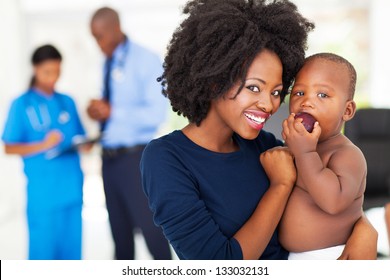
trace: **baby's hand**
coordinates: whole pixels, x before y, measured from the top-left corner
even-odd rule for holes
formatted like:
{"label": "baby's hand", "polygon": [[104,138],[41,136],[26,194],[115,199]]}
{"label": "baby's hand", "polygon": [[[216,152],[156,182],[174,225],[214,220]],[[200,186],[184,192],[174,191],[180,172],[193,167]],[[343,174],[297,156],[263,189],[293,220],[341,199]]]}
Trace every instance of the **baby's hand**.
{"label": "baby's hand", "polygon": [[283,127],[282,136],[286,144],[294,155],[295,157],[299,154],[315,151],[321,132],[321,128],[318,122],[315,122],[313,130],[311,133],[307,131],[305,127],[302,123],[302,118],[299,117],[295,118],[295,114],[293,112],[283,123]]}
{"label": "baby's hand", "polygon": [[306,130],[310,133],[313,131],[314,125],[316,121],[316,119],[311,115],[307,113],[303,112],[298,112],[294,117],[296,119],[298,118],[302,119],[301,123],[302,123]]}

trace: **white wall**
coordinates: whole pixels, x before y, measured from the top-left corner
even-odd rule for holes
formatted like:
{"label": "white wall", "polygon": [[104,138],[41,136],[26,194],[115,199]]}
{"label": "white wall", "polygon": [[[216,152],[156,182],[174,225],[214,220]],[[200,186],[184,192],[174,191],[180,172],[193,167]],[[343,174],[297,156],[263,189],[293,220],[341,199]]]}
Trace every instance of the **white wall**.
{"label": "white wall", "polygon": [[[25,250],[26,240],[24,216],[25,194],[23,187],[25,183],[25,178],[21,172],[22,168],[21,160],[17,157],[5,157],[3,153],[3,149],[0,149],[0,219],[1,237],[5,240],[0,240],[0,258],[1,256],[1,251],[8,250],[7,258],[17,258],[25,255]],[[23,47],[24,22],[18,1],[6,0],[0,0],[0,32],[1,36],[0,51],[0,129],[2,132],[6,110],[7,112],[12,93],[17,92],[24,88],[20,81],[23,76],[23,67],[25,59]],[[9,241],[13,239],[18,241],[15,246]],[[17,227],[20,231],[7,231]]]}
{"label": "white wall", "polygon": [[390,71],[390,36],[389,32],[390,20],[389,14],[390,8],[390,1],[384,0],[370,0],[371,7],[370,10],[371,11],[370,20],[370,38],[369,36],[371,63],[367,66],[370,70],[370,95],[373,106],[378,107],[390,107],[390,91],[389,87]]}

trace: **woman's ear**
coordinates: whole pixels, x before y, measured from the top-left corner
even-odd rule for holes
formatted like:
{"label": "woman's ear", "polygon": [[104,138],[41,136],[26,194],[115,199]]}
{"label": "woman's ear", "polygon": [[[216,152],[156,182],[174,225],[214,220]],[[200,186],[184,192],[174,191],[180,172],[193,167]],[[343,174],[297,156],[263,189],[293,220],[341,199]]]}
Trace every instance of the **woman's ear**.
{"label": "woman's ear", "polygon": [[352,100],[347,101],[347,102],[343,116],[343,120],[346,121],[348,121],[354,117],[356,110],[356,103]]}

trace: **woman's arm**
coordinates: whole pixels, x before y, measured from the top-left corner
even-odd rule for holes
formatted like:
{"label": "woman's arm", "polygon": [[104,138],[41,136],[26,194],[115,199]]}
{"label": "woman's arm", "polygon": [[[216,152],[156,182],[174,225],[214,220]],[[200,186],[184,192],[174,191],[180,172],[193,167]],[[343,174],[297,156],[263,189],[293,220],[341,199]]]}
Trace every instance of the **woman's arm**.
{"label": "woman's arm", "polygon": [[58,131],[53,130],[48,133],[43,141],[41,141],[30,143],[5,144],[5,153],[8,154],[15,154],[23,156],[35,153],[38,153],[49,149],[55,146],[61,141],[63,137],[61,133]]}
{"label": "woman's arm", "polygon": [[390,244],[390,203],[387,203],[385,206],[385,221],[387,230],[388,238],[389,246]]}
{"label": "woman's arm", "polygon": [[270,180],[270,188],[264,195],[251,217],[249,219],[234,236],[239,243],[241,247],[243,255],[243,259],[258,259],[264,251],[281,218],[296,179],[296,172],[291,154],[286,148],[278,147],[267,151],[260,156],[261,162]]}
{"label": "woman's arm", "polygon": [[377,259],[377,247],[378,233],[368,220],[364,214],[363,214],[361,218],[356,222],[352,233],[347,242],[342,254],[338,259],[341,260],[373,260]]}

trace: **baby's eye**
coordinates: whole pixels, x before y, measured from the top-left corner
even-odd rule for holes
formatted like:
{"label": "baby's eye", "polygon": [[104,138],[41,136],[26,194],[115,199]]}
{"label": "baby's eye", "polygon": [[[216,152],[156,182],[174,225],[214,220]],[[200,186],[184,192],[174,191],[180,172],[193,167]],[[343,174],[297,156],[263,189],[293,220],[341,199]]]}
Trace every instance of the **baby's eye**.
{"label": "baby's eye", "polygon": [[301,91],[298,91],[294,93],[294,95],[298,96],[302,96],[305,94]]}
{"label": "baby's eye", "polygon": [[251,85],[246,87],[253,92],[260,92],[260,90],[258,86]]}
{"label": "baby's eye", "polygon": [[317,96],[321,98],[325,98],[329,96],[325,93],[318,93]]}

